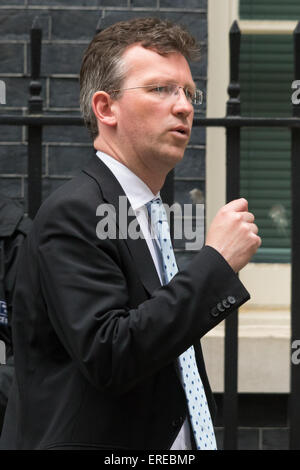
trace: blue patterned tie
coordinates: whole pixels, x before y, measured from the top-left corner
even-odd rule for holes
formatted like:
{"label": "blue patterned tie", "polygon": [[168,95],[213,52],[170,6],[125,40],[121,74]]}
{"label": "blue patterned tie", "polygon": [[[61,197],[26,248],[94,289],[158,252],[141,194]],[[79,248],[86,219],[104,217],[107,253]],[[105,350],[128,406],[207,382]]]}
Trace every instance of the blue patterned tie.
{"label": "blue patterned tie", "polygon": [[[203,385],[197,368],[193,345],[178,357],[179,363],[180,377],[186,394],[192,427],[196,444],[199,450],[216,450],[216,443],[214,431],[209,410]],[[168,221],[165,209],[160,198],[156,198],[146,204],[151,223],[152,229],[157,238],[154,242],[155,248],[163,268],[163,284],[167,284],[178,271],[177,265],[171,241]]]}

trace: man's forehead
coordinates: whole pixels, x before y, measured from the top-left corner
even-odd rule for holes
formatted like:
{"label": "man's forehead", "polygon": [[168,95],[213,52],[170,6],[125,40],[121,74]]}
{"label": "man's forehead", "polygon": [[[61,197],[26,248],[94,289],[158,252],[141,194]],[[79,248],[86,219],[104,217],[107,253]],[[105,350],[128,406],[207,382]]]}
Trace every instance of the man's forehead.
{"label": "man's forehead", "polygon": [[178,52],[173,52],[163,55],[152,49],[145,48],[139,44],[133,44],[126,49],[122,56],[128,70],[127,77],[129,79],[133,76],[139,77],[144,79],[148,79],[147,75],[159,78],[160,75],[171,79],[175,72],[174,80],[180,76],[184,77],[184,80],[187,81],[193,85],[192,76],[188,62],[182,54]]}

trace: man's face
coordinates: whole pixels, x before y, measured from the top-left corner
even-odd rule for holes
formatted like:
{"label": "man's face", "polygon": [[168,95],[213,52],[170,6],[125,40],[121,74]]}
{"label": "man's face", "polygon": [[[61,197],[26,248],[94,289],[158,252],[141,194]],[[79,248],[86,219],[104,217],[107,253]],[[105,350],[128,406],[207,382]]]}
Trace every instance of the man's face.
{"label": "man's face", "polygon": [[[185,97],[184,91],[180,89],[178,94],[165,97],[160,96],[156,89],[150,87],[124,91],[120,98],[116,99],[115,106],[117,117],[117,129],[119,145],[127,161],[144,168],[157,171],[168,171],[176,165],[182,158],[190,136],[194,113],[193,106]],[[194,90],[195,86],[188,63],[180,53],[173,53],[163,56],[150,49],[146,49],[139,45],[133,45],[126,50],[123,56],[128,68],[128,74],[121,88],[141,87],[153,84],[167,85],[174,84]],[[181,126],[183,133],[175,129]]]}

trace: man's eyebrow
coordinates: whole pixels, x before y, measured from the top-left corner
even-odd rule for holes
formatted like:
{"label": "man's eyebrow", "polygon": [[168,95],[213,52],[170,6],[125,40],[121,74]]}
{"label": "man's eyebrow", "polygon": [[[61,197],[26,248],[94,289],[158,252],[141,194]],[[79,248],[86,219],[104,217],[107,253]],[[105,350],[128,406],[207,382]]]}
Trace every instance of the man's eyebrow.
{"label": "man's eyebrow", "polygon": [[[173,79],[169,77],[168,78],[164,77],[157,78],[156,76],[156,78],[152,78],[148,80],[146,80],[145,85],[167,84],[177,84],[176,80]],[[188,87],[194,89],[192,90],[196,90],[197,88],[197,87],[193,80],[192,82],[187,83],[183,86],[186,87]]]}

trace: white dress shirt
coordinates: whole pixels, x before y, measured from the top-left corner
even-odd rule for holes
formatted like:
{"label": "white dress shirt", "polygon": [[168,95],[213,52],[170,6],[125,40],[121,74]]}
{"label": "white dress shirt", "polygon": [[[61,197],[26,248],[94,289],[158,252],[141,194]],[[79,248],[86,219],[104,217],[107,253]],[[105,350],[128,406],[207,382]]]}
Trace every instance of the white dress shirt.
{"label": "white dress shirt", "polygon": [[[125,193],[134,212],[150,252],[162,285],[162,275],[160,266],[160,262],[157,256],[152,237],[150,233],[148,215],[145,205],[154,198],[159,196],[159,193],[153,194],[149,187],[135,174],[127,167],[112,157],[102,152],[97,151],[97,155],[115,176]],[[171,450],[191,450],[190,431],[188,421],[186,419],[171,448]]]}

